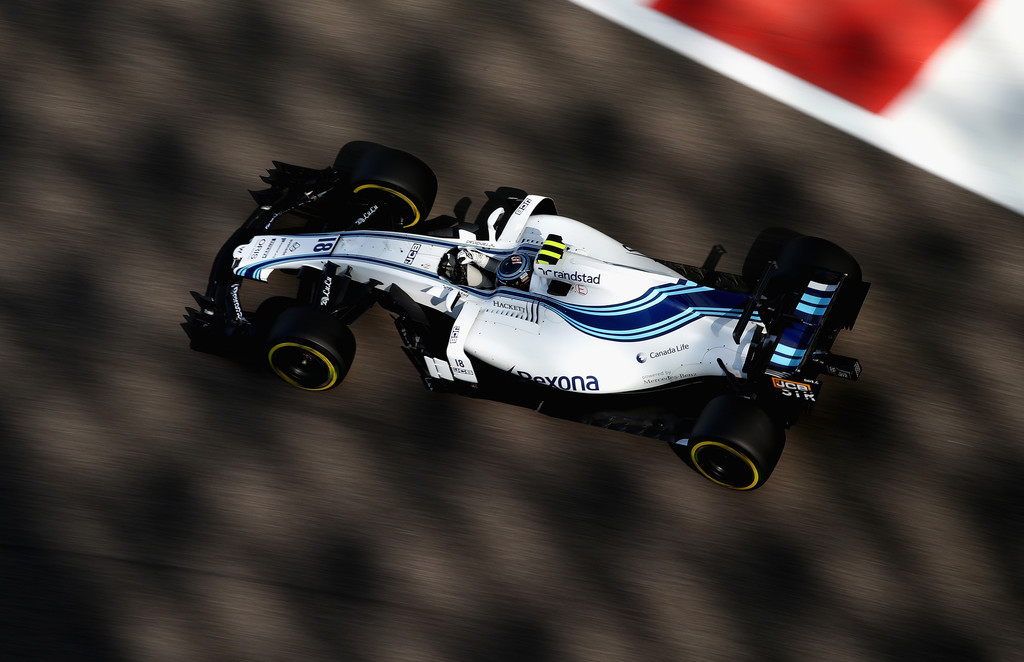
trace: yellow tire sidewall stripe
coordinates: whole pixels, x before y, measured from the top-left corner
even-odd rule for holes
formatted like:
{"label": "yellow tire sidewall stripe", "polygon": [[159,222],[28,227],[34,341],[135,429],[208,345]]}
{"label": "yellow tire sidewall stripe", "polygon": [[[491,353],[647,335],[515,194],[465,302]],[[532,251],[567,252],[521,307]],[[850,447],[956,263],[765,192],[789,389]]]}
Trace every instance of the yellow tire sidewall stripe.
{"label": "yellow tire sidewall stripe", "polygon": [[[338,373],[337,368],[333,362],[324,354],[316,349],[304,344],[293,342],[283,342],[275,345],[268,351],[268,360],[274,372],[286,382],[298,388],[309,391],[321,391],[326,390],[334,386],[338,380]],[[276,351],[285,347],[295,347],[308,352],[314,355],[322,361],[329,369],[329,379],[326,385],[315,388],[310,388],[303,386],[277,368],[273,362],[273,356]]]}
{"label": "yellow tire sidewall stripe", "polygon": [[420,211],[410,198],[398,191],[385,186],[374,184],[364,184],[354,189],[353,193],[357,193],[365,189],[374,189],[381,190],[396,196],[408,204],[414,213],[414,218],[412,222],[406,225],[402,229],[414,227],[420,220]]}
{"label": "yellow tire sidewall stripe", "polygon": [[[749,457],[736,449],[721,442],[708,440],[699,442],[690,449],[690,457],[693,465],[704,477],[717,484],[735,490],[747,490],[751,489],[757,485],[760,477],[758,469]],[[753,477],[752,481],[748,486],[739,487],[722,482],[714,478],[705,471],[702,468],[697,461],[696,456],[699,449],[706,446],[714,446],[725,450],[736,457],[740,458],[751,470]]]}

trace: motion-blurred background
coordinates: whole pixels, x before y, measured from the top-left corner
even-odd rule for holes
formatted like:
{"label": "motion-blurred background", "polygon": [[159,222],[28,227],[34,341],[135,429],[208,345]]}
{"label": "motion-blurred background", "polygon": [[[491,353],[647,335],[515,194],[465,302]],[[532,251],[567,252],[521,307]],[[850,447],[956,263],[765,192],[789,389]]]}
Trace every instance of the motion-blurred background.
{"label": "motion-blurred background", "polygon": [[[570,3],[461,0],[346,2],[39,0],[0,5],[0,298],[0,660],[534,660],[775,660],[1014,660],[1024,644],[1024,386],[1023,218],[755,93]],[[342,388],[317,396],[190,349],[178,325],[191,289],[203,289],[215,250],[253,208],[248,194],[273,159],[314,167],[328,166],[341,143],[371,139],[420,155],[439,175],[438,214],[462,197],[505,184],[554,197],[560,209],[651,255],[698,264],[714,242],[729,248],[721,268],[735,269],[760,228],[781,224],[828,237],[857,255],[872,289],[856,327],[836,350],[861,358],[865,371],[860,383],[829,381],[815,413],[795,427],[773,480],[755,493],[733,493],[701,480],[660,443],[557,421],[501,405],[431,395],[422,388],[383,310],[358,321],[356,364]]]}

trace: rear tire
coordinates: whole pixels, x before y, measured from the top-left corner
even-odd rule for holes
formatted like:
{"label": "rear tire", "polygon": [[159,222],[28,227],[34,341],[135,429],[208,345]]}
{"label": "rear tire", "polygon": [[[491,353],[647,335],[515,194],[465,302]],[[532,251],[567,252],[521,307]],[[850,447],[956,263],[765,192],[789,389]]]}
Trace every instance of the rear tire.
{"label": "rear tire", "polygon": [[284,381],[300,389],[311,391],[324,391],[335,387],[343,380],[349,369],[355,352],[355,340],[349,328],[337,319],[319,310],[304,306],[285,309],[279,316],[268,334],[267,359],[272,370]]}
{"label": "rear tire", "polygon": [[815,237],[802,236],[787,243],[779,255],[779,269],[773,278],[783,290],[802,291],[810,281],[831,285],[838,283],[844,273],[843,285],[836,294],[831,313],[824,323],[825,335],[833,337],[841,328],[851,327],[857,315],[859,306],[853,305],[852,298],[864,295],[861,288],[862,274],[859,264],[846,250],[827,240]]}
{"label": "rear tire", "polygon": [[759,233],[748,252],[742,268],[742,277],[752,291],[763,274],[768,263],[778,259],[783,248],[792,240],[802,236],[799,232],[782,227],[770,227]]}
{"label": "rear tire", "polygon": [[832,281],[836,280],[835,276],[823,272],[834,272],[847,275],[848,279],[861,280],[862,275],[859,264],[849,253],[839,246],[822,238],[806,236],[800,236],[786,243],[778,255],[779,274],[799,277],[824,277]]}
{"label": "rear tire", "polygon": [[785,445],[785,433],[783,427],[771,419],[765,411],[753,401],[731,394],[726,394],[712,399],[701,412],[692,430],[687,448],[689,462],[697,472],[716,484],[739,491],[754,489],[764,484],[776,466]]}

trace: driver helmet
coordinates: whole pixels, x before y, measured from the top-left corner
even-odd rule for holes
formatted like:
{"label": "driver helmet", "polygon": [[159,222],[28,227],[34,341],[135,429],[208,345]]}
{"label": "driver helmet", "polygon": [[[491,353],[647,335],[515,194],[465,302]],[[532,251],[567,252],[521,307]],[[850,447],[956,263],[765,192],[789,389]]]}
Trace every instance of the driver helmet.
{"label": "driver helmet", "polygon": [[499,285],[503,285],[526,290],[530,280],[532,264],[531,259],[527,254],[521,253],[513,253],[502,260],[497,269],[496,274]]}

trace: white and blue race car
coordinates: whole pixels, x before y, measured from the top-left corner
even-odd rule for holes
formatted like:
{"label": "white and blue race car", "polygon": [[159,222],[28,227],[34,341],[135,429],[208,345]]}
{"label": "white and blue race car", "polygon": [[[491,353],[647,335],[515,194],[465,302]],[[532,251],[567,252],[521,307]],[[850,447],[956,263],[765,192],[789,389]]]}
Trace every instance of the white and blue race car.
{"label": "white and blue race car", "polygon": [[[438,184],[430,168],[411,154],[369,142],[352,142],[343,147],[332,167],[313,169],[277,163],[264,179],[270,188],[252,193],[259,206],[217,254],[205,295],[193,292],[198,308],[189,308],[184,325],[194,349],[267,364],[282,380],[305,390],[322,391],[339,386],[353,361],[355,341],[349,325],[376,303],[392,313],[406,352],[428,389],[526,406],[541,413],[667,441],[682,459],[714,483],[738,490],[755,489],[767,480],[782,453],[786,429],[816,403],[823,374],[857,380],[860,362],[831,352],[839,331],[852,328],[868,289],[856,260],[834,243],[776,228],[764,231],[751,247],[740,275],[715,270],[723,249],[716,245],[701,266],[653,259],[580,222],[559,215],[551,199],[508,187],[494,190],[473,221],[466,220],[469,198],[459,201],[453,214],[428,218]],[[287,296],[270,296],[249,311],[239,292],[245,280],[267,281],[275,274],[291,275],[296,283]]]}

